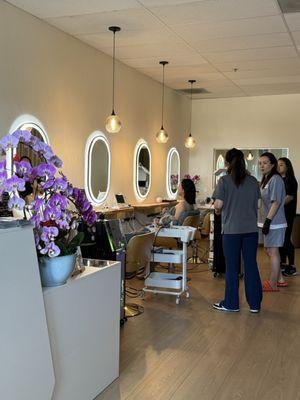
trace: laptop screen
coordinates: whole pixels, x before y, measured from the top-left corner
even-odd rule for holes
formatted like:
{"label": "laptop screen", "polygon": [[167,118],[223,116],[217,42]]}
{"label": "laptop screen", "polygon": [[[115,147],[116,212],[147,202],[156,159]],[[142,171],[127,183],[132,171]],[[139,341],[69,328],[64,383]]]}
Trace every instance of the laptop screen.
{"label": "laptop screen", "polygon": [[116,194],[115,197],[118,204],[125,204],[125,200],[123,195],[121,194]]}

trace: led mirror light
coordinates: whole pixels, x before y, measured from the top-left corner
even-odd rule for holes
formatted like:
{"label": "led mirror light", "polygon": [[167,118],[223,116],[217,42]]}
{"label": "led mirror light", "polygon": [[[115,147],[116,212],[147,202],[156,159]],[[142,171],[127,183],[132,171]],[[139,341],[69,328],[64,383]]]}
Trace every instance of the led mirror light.
{"label": "led mirror light", "polygon": [[178,189],[178,185],[180,181],[180,157],[178,152],[176,148],[174,147],[169,150],[167,157],[166,180],[166,186],[168,197],[171,199],[175,199],[177,195]]}
{"label": "led mirror light", "polygon": [[106,137],[102,132],[96,131],[90,135],[87,141],[85,149],[85,189],[88,200],[95,206],[100,205],[105,201],[108,195],[110,186],[110,171],[111,159],[109,142]]}
{"label": "led mirror light", "polygon": [[150,191],[151,183],[151,154],[147,142],[142,139],[140,139],[137,144],[135,148],[134,155],[134,190],[136,198],[140,201],[143,201],[148,195]]}

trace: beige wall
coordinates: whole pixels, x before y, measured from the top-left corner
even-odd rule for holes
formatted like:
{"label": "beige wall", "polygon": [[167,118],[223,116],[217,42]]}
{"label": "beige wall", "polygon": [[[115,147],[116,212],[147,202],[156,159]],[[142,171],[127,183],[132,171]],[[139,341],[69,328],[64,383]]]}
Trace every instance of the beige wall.
{"label": "beige wall", "polygon": [[[233,147],[244,148],[253,148],[257,147],[266,148],[289,147],[289,156],[294,166],[297,179],[300,184],[300,159],[299,155],[300,145],[300,114],[299,110],[300,100],[300,95],[282,95],[280,96],[268,96],[244,98],[201,100],[193,101],[192,118],[192,131],[197,141],[197,148],[190,153],[189,168],[191,173],[199,173],[201,177],[199,188],[202,195],[210,195],[212,190],[213,148],[229,148]],[[298,213],[300,204],[298,200]]]}
{"label": "beige wall", "polygon": [[[29,15],[7,4],[0,0],[0,137],[7,133],[14,120],[22,114],[32,114],[42,122],[48,134],[53,149],[64,161],[64,172],[74,184],[82,187],[84,180],[84,151],[86,139],[95,129],[105,133],[104,125],[106,117],[111,111],[111,72],[112,62],[111,58]],[[143,138],[147,141],[152,152],[152,187],[147,201],[152,201],[159,195],[166,196],[165,181],[166,158],[169,147],[176,146],[181,156],[182,173],[186,173],[188,164],[188,152],[183,146],[184,135],[188,130],[190,111],[190,100],[169,89],[166,90],[165,127],[171,136],[167,145],[158,145],[155,140],[155,134],[161,125],[161,85],[121,63],[117,63],[117,72],[116,110],[121,118],[124,127],[118,135],[107,134],[111,147],[112,158],[111,173],[111,194],[121,192],[125,194],[129,202],[135,202],[132,180],[133,170],[133,152],[138,139]]]}

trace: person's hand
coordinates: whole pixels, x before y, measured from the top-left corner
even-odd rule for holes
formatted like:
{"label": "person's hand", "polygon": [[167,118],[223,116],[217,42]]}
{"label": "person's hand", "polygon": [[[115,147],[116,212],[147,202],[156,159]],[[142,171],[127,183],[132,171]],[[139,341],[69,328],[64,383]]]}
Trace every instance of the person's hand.
{"label": "person's hand", "polygon": [[268,235],[270,228],[271,222],[272,221],[268,218],[267,217],[264,223],[262,228],[262,232],[264,235]]}

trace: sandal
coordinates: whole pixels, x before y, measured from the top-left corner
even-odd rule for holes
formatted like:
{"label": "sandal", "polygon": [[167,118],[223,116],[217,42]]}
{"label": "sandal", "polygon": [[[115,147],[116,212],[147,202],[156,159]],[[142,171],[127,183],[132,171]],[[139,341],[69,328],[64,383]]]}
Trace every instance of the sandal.
{"label": "sandal", "polygon": [[263,292],[279,292],[279,290],[276,286],[276,288],[272,288],[272,287],[269,280],[265,280],[263,283],[262,288]]}
{"label": "sandal", "polygon": [[287,287],[288,285],[288,283],[286,282],[279,282],[278,280],[277,285],[277,287]]}

